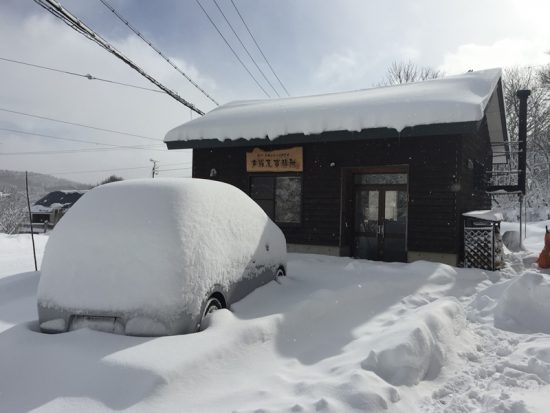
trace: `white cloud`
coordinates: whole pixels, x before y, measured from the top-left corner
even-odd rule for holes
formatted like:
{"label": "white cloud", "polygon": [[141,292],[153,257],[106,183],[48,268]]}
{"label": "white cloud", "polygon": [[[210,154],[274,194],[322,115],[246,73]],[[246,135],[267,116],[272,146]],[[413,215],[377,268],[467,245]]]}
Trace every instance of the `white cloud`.
{"label": "white cloud", "polygon": [[316,80],[323,83],[328,87],[337,87],[350,81],[356,79],[358,72],[358,65],[359,65],[357,53],[349,49],[342,52],[334,53],[323,57],[322,61],[314,74]]}
{"label": "white cloud", "polygon": [[[14,110],[162,139],[169,129],[190,119],[190,110],[166,95],[113,85],[41,70],[0,61],[3,82],[0,91],[1,107]],[[11,40],[0,43],[0,56],[99,77],[154,88],[154,86],[110,54],[46,14],[31,16],[21,20],[0,12],[0,37]],[[191,151],[166,151],[161,141],[157,150],[121,150],[69,154],[22,156],[0,156],[1,169],[27,170],[46,173],[54,172],[113,169],[111,172],[128,178],[149,176],[150,157],[170,166],[164,169],[190,166]],[[214,105],[142,42],[129,36],[115,45],[152,75],[203,110],[210,110]],[[121,135],[106,133],[0,112],[0,127],[30,131],[57,136],[102,142],[117,145],[148,145],[155,142]],[[50,140],[0,131],[1,152],[64,150],[91,147],[95,145]],[[216,88],[215,82],[201,76],[198,70],[180,59],[175,59],[178,65],[205,89],[213,92]],[[109,172],[61,175],[67,178],[92,183],[108,176]],[[190,175],[190,170],[170,171],[164,175]],[[144,169],[119,171],[114,169],[141,166]]]}
{"label": "white cloud", "polygon": [[375,86],[381,81],[387,68],[394,61],[411,61],[423,65],[420,60],[422,54],[420,50],[410,45],[391,44],[391,46],[371,53],[357,48],[347,48],[342,51],[329,54],[323,57],[311,76],[313,89],[328,92],[363,89]]}
{"label": "white cloud", "polygon": [[489,45],[467,44],[459,46],[456,51],[445,54],[442,65],[438,68],[448,74],[454,74],[466,72],[471,69],[476,70],[497,67],[526,66],[541,65],[550,63],[550,55],[547,53],[549,46],[547,42],[533,40],[519,39],[503,39]]}
{"label": "white cloud", "polygon": [[348,48],[340,52],[332,53],[323,57],[318,65],[314,70],[310,77],[311,89],[318,93],[336,92],[348,90],[356,90],[370,87],[373,85],[372,78],[372,70],[381,59],[380,55],[373,57],[367,55],[359,52],[355,49]]}

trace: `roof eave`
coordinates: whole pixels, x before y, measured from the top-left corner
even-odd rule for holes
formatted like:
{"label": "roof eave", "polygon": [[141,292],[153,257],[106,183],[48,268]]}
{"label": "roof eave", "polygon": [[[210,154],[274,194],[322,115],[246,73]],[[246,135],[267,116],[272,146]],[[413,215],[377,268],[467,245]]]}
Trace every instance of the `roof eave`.
{"label": "roof eave", "polygon": [[269,139],[268,137],[247,139],[241,138],[235,140],[201,139],[169,141],[165,142],[168,150],[175,149],[202,149],[226,147],[245,147],[291,145],[307,143],[335,142],[354,141],[360,140],[402,138],[430,136],[453,135],[473,133],[479,129],[480,121],[471,121],[469,122],[462,122],[424,125],[420,125],[406,128],[399,132],[395,129],[389,128],[372,128],[359,131],[328,131],[317,134],[305,135],[301,133],[283,135],[273,139]]}

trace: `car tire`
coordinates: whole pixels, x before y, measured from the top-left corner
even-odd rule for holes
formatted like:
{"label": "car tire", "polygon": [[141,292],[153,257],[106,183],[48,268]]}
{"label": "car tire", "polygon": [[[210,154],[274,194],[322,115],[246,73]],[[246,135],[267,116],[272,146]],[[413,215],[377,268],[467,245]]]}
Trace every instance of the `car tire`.
{"label": "car tire", "polygon": [[199,331],[202,331],[207,328],[210,323],[209,321],[211,314],[218,310],[224,308],[222,304],[218,298],[214,297],[210,297],[205,305],[205,309],[201,316],[199,327]]}
{"label": "car tire", "polygon": [[284,267],[281,266],[277,269],[276,274],[276,280],[278,277],[285,276],[286,276],[286,272],[284,268]]}

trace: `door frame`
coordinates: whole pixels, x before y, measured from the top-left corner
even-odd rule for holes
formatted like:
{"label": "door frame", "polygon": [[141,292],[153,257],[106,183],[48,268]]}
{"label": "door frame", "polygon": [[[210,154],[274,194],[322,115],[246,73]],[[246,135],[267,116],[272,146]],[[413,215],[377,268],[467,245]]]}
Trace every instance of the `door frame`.
{"label": "door frame", "polygon": [[[355,201],[354,183],[353,176],[356,174],[382,174],[403,173],[407,174],[407,184],[398,184],[393,187],[406,187],[407,199],[407,219],[405,231],[405,254],[408,254],[408,232],[410,204],[410,180],[409,165],[405,164],[397,164],[395,165],[385,165],[341,168],[341,184],[340,227],[339,246],[341,253],[349,256],[353,256]],[[390,191],[392,185],[379,185],[379,187],[387,186]]]}

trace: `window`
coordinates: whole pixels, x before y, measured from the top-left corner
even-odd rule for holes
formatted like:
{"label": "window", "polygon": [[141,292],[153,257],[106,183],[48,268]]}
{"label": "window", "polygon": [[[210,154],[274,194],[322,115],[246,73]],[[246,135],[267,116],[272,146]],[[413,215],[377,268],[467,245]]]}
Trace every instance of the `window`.
{"label": "window", "polygon": [[260,205],[271,219],[278,223],[287,224],[296,224],[301,222],[301,207],[302,179],[298,176],[251,176],[250,194],[252,198]]}

